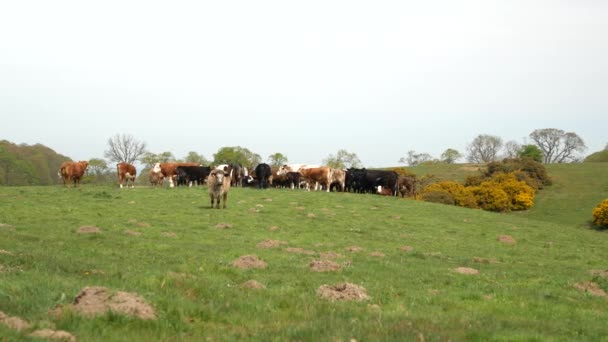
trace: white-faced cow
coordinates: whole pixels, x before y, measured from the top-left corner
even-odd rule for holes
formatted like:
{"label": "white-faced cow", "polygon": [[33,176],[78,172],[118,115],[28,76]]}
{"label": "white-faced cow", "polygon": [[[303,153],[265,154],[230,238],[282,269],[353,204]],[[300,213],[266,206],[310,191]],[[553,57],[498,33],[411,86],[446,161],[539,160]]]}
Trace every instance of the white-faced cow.
{"label": "white-faced cow", "polygon": [[215,208],[219,209],[221,200],[223,200],[223,208],[226,208],[227,198],[228,192],[230,188],[231,179],[231,175],[227,173],[222,170],[212,170],[209,175],[207,180],[208,190],[210,196],[211,206],[213,209],[215,201]]}
{"label": "white-faced cow", "polygon": [[174,187],[174,179],[177,173],[177,166],[201,166],[197,163],[194,163],[172,162],[174,163],[156,163],[153,168],[153,172],[157,173],[161,173],[164,178],[168,179],[170,183],[170,187]]}
{"label": "white-faced cow", "polygon": [[134,184],[136,177],[136,169],[134,165],[125,162],[117,163],[117,167],[118,183],[121,189],[123,186],[123,182],[128,187],[130,181],[132,187],[134,188]]}
{"label": "white-faced cow", "polygon": [[88,166],[88,161],[79,161],[77,162],[66,162],[62,163],[58,172],[58,175],[62,178],[64,186],[69,186],[70,182],[73,182],[74,186],[77,187],[86,170]]}

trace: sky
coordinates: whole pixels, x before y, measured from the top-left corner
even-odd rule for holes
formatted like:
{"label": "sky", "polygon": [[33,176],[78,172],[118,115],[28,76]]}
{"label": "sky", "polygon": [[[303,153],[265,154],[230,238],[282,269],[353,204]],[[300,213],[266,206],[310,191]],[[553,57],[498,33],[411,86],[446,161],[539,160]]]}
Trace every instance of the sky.
{"label": "sky", "polygon": [[242,146],[266,159],[273,153],[282,153],[293,163],[318,164],[341,149],[355,153],[366,167],[394,166],[411,150],[438,158],[449,147],[465,153],[467,145],[481,133],[530,144],[529,134],[536,129],[555,128],[578,134],[587,145],[586,155],[603,149],[608,141],[608,1],[582,0],[342,1],[127,1],[37,1],[19,0],[0,3],[0,138],[19,144],[41,143],[75,160],[102,158],[112,135],[129,133],[154,153],[169,151],[181,159],[193,150],[211,160],[221,146]]}

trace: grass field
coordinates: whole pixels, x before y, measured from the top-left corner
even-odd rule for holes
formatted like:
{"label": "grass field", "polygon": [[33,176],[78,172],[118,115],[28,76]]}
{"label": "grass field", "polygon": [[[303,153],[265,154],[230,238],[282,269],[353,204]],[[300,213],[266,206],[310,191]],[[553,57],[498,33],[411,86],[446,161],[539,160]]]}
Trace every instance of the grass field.
{"label": "grass field", "polygon": [[[205,188],[154,189],[145,187],[132,189],[86,186],[74,190],[57,187],[0,187],[0,311],[27,321],[32,325],[20,332],[0,323],[0,335],[7,340],[29,340],[28,333],[43,328],[68,331],[82,341],[187,341],[214,340],[305,341],[441,340],[603,340],[608,334],[606,298],[578,290],[575,285],[593,281],[608,292],[608,280],[590,271],[608,269],[608,235],[586,226],[597,197],[607,197],[606,180],[582,189],[575,207],[558,202],[577,198],[565,180],[579,171],[560,166],[548,171],[555,174],[555,185],[539,193],[536,207],[528,213],[500,214],[380,196],[342,193],[313,193],[285,190],[231,189],[227,210],[211,210]],[[142,320],[112,313],[87,318],[69,308],[75,297],[85,286],[105,286],[113,291],[135,292],[156,309],[156,320]],[[316,295],[320,285],[350,282],[364,287],[371,298],[365,301],[331,302]],[[238,269],[231,264],[242,255],[256,255],[269,264],[265,269]],[[342,267],[338,272],[312,272],[310,261],[331,257]],[[253,278],[267,288],[257,290],[244,288],[239,285]],[[267,239],[287,242],[275,248],[260,248],[257,244]],[[606,167],[580,172],[582,177],[606,175]],[[96,226],[100,233],[77,234],[81,226]],[[468,275],[454,272],[460,266],[478,270],[480,274]],[[497,237],[510,234],[517,242],[513,244],[500,243]],[[584,205],[591,202],[586,214],[573,218]],[[362,247],[362,252],[349,251],[352,246]]]}

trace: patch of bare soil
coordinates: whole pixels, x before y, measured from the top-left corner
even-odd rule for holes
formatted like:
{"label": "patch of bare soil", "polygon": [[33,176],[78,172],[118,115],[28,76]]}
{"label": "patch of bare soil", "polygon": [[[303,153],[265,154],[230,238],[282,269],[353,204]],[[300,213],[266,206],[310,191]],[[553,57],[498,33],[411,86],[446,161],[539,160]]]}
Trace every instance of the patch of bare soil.
{"label": "patch of bare soil", "polygon": [[385,257],[385,254],[381,252],[376,251],[369,254],[369,255],[373,257],[378,257],[382,258]]}
{"label": "patch of bare soil", "polygon": [[3,312],[1,310],[0,313],[0,324],[7,326],[12,329],[20,331],[23,330],[30,328],[30,324],[26,321],[18,317],[14,316],[9,316]]}
{"label": "patch of bare soil", "polygon": [[232,228],[233,226],[232,224],[228,223],[219,223],[214,227],[218,229],[223,229]]}
{"label": "patch of bare soil", "polygon": [[308,213],[307,216],[309,218],[316,218],[316,214],[312,213]]}
{"label": "patch of bare soil", "polygon": [[344,257],[343,256],[343,255],[333,252],[329,251],[327,252],[323,252],[319,253],[321,258],[324,259],[328,259],[332,260],[340,258]]}
{"label": "patch of bare soil", "polygon": [[242,288],[253,289],[264,289],[267,287],[255,280],[250,280],[238,285]]}
{"label": "patch of bare soil", "polygon": [[296,253],[310,255],[315,255],[313,254],[317,253],[311,250],[307,250],[302,248],[289,247],[284,250],[290,253]]}
{"label": "patch of bare soil", "polygon": [[138,294],[119,291],[112,293],[105,287],[85,287],[75,298],[72,307],[75,311],[85,316],[96,316],[110,311],[125,315],[147,320],[156,318],[154,309],[142,298]]}
{"label": "patch of bare soil", "polygon": [[6,250],[0,249],[0,254],[11,255],[13,255],[13,253]]}
{"label": "patch of bare soil", "polygon": [[10,229],[15,228],[12,225],[3,223],[0,223],[0,228],[6,228]]}
{"label": "patch of bare soil", "polygon": [[76,341],[76,337],[69,333],[65,331],[60,331],[62,330],[57,331],[49,329],[40,329],[42,330],[37,330],[28,335],[34,337],[49,339],[65,341],[74,342]]}
{"label": "patch of bare soil", "polygon": [[256,207],[262,208],[265,206],[262,204],[256,204]]}
{"label": "patch of bare soil", "polygon": [[260,268],[265,268],[267,267],[267,263],[257,257],[258,256],[252,255],[244,255],[233,261],[232,265],[235,267],[243,269]]}
{"label": "patch of bare soil", "polygon": [[313,260],[309,265],[309,266],[312,271],[319,272],[335,272],[340,271],[342,267],[337,263],[330,260]]}
{"label": "patch of bare soil", "polygon": [[124,233],[128,235],[137,236],[141,236],[142,234],[143,233],[131,230],[126,230]]}
{"label": "patch of bare soil", "polygon": [[335,208],[340,208],[338,209],[343,208],[345,207],[341,205],[336,205]]}
{"label": "patch of bare soil", "polygon": [[99,233],[101,232],[100,228],[93,226],[81,226],[77,231],[78,234],[92,234]]}
{"label": "patch of bare soil", "polygon": [[366,289],[358,285],[350,283],[342,283],[334,285],[321,285],[317,291],[318,296],[322,298],[327,299],[333,301],[360,301],[367,300],[370,298],[367,294]]}
{"label": "patch of bare soil", "polygon": [[177,237],[177,234],[172,232],[163,232],[162,231],[161,236],[166,237]]}
{"label": "patch of bare soil", "polygon": [[475,275],[479,274],[479,271],[475,269],[466,267],[459,267],[453,270],[457,273],[469,275]]}
{"label": "patch of bare soil", "polygon": [[501,235],[497,237],[497,241],[507,244],[516,244],[516,240],[511,236],[509,235]]}
{"label": "patch of bare soil", "polygon": [[271,231],[275,231],[280,229],[280,227],[278,226],[270,226],[269,229]]}
{"label": "patch of bare soil", "polygon": [[460,170],[467,171],[478,171],[479,169],[479,167],[475,166],[463,166],[459,168]]}
{"label": "patch of bare soil", "polygon": [[267,199],[263,199],[267,202],[271,202],[274,200],[270,198],[265,198]]}
{"label": "patch of bare soil", "polygon": [[579,290],[590,294],[594,296],[605,297],[607,296],[606,292],[602,289],[600,288],[599,284],[598,284],[594,282],[582,282],[575,284],[574,287]]}
{"label": "patch of bare soil", "polygon": [[489,258],[473,257],[473,261],[478,263],[491,264],[495,264],[500,262],[497,259],[493,258]]}
{"label": "patch of bare soil", "polygon": [[273,248],[288,244],[286,241],[274,240],[265,240],[257,244],[257,247],[260,248]]}
{"label": "patch of bare soil", "polygon": [[603,278],[607,278],[608,276],[608,270],[592,270],[590,271],[591,275],[598,276]]}
{"label": "patch of bare soil", "polygon": [[145,222],[137,222],[136,224],[138,227],[147,228],[151,227],[151,225],[149,223]]}
{"label": "patch of bare soil", "polygon": [[345,250],[351,252],[359,252],[363,251],[363,248],[358,246],[348,246],[350,247],[346,247]]}
{"label": "patch of bare soil", "polygon": [[400,220],[401,218],[401,216],[392,216],[391,218],[395,220]]}
{"label": "patch of bare soil", "polygon": [[256,213],[260,212],[260,210],[255,208],[250,208],[248,211],[252,213]]}
{"label": "patch of bare soil", "polygon": [[7,269],[4,265],[0,264],[0,274],[7,272]]}
{"label": "patch of bare soil", "polygon": [[299,206],[300,207],[295,207],[296,210],[300,210],[301,211],[305,210],[305,207]]}
{"label": "patch of bare soil", "polygon": [[415,249],[411,246],[403,246],[399,247],[400,250],[406,252],[410,252],[414,250]]}

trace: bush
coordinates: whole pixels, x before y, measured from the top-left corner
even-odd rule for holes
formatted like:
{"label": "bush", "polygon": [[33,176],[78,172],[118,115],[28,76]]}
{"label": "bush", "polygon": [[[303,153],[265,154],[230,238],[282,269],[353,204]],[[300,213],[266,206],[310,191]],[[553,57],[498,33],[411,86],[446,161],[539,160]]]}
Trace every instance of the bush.
{"label": "bush", "polygon": [[470,188],[470,190],[474,195],[477,201],[477,205],[484,210],[500,212],[504,212],[510,210],[510,200],[508,194],[501,188],[499,183],[488,181],[476,186]]}
{"label": "bush", "polygon": [[416,178],[416,176],[413,172],[408,169],[404,167],[395,167],[388,170],[396,172],[399,176],[407,176],[411,177]]}
{"label": "bush", "polygon": [[491,182],[497,183],[498,186],[508,195],[510,203],[509,210],[525,210],[530,208],[533,204],[535,194],[535,190],[524,182],[517,180],[515,173],[500,173],[493,175]]}
{"label": "bush", "polygon": [[525,172],[534,182],[529,185],[536,189],[540,189],[546,185],[551,185],[551,181],[544,165],[530,158],[517,158],[515,159],[505,159],[501,162],[493,162],[488,164],[485,174],[486,177],[490,177],[496,173],[510,173],[518,171]]}
{"label": "bush", "polygon": [[478,208],[476,199],[469,189],[464,186],[463,185],[453,181],[444,181],[432,184],[431,184],[423,190],[423,194],[429,192],[447,192],[453,199],[453,204],[463,207],[472,208]]}
{"label": "bush", "polygon": [[455,203],[454,199],[447,191],[443,190],[437,190],[435,191],[431,191],[425,192],[420,195],[420,199],[427,202],[438,203],[443,204],[454,205]]}
{"label": "bush", "polygon": [[593,219],[593,223],[598,226],[604,228],[608,228],[608,199],[605,199],[599,204],[595,208],[592,213]]}

